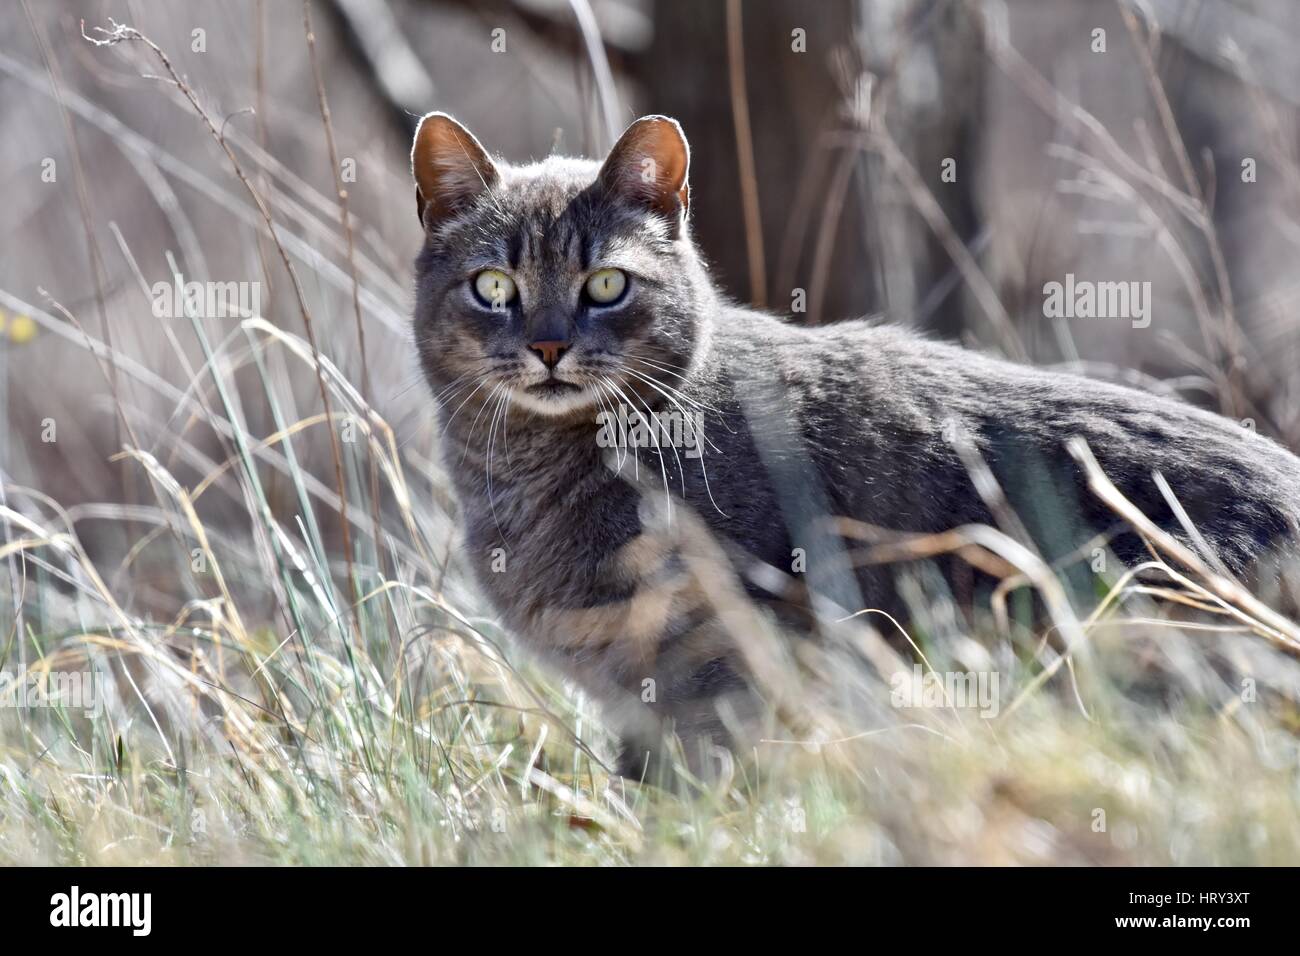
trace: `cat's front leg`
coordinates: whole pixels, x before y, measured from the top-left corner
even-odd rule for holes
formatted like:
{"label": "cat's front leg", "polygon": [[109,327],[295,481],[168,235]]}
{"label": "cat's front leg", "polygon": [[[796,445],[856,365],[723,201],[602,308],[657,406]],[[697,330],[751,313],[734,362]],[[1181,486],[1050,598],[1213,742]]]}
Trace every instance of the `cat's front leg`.
{"label": "cat's front leg", "polygon": [[611,712],[611,721],[617,729],[622,743],[615,771],[625,778],[671,789],[677,789],[684,781],[677,769],[706,784],[722,777],[734,761],[733,752],[752,735],[760,710],[759,700],[739,667],[727,656],[713,658],[676,674],[662,672],[641,684],[639,694]]}

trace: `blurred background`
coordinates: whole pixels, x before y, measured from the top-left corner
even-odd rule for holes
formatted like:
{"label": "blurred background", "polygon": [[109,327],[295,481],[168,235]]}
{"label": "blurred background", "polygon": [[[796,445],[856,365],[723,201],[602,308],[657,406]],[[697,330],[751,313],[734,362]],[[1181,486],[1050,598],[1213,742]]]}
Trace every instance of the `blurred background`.
{"label": "blurred background", "polygon": [[[1295,255],[1300,238],[1300,178],[1295,161],[1300,9],[1285,0],[1008,0],[863,0],[859,2],[612,0],[319,0],[311,7],[321,82],[332,117],[336,160],[330,158],[300,5],[290,2],[9,2],[0,5],[0,174],[8,209],[0,241],[0,306],[11,321],[0,353],[4,480],[39,488],[67,506],[129,499],[130,470],[108,463],[130,426],[155,451],[183,421],[175,396],[144,373],[183,390],[202,359],[192,333],[160,327],[141,284],[170,280],[169,251],[187,281],[261,281],[261,311],[274,326],[303,331],[290,281],[251,200],[213,136],[141,43],[98,48],[81,36],[114,20],[135,26],[165,50],[262,194],[304,283],[322,351],[430,461],[428,401],[415,373],[408,337],[410,263],[419,243],[406,159],[415,118],[434,107],[457,115],[491,150],[517,162],[555,152],[599,155],[628,121],[647,111],[677,116],[692,143],[693,227],[718,283],[734,297],[816,324],[869,313],[1020,358],[1167,390],[1246,420],[1296,446],[1300,431]],[[1153,324],[1044,318],[1042,286],[1070,274],[1098,281],[1151,281]],[[358,308],[333,179],[337,162],[352,218]],[[270,430],[269,409],[254,400],[241,409],[257,434]],[[296,370],[292,398],[310,405],[314,377]],[[201,426],[190,423],[194,454],[216,455]],[[91,356],[83,335],[109,344],[121,362]],[[106,546],[111,528],[87,529],[90,539]],[[41,440],[45,420],[57,422],[57,441]],[[363,326],[367,367],[362,370],[356,311]]]}
{"label": "blurred background", "polygon": [[[474,814],[509,812],[555,828],[509,846],[515,862],[626,860],[639,844],[634,815],[597,786],[599,722],[570,691],[520,676],[456,566],[454,523],[431,404],[410,344],[411,264],[421,242],[408,166],[410,135],[424,111],[447,110],[511,162],[558,153],[601,155],[630,120],[652,111],[678,117],[691,143],[692,229],[720,287],[733,297],[813,325],[870,314],[979,349],[1184,397],[1300,448],[1300,130],[1300,5],[1288,0],[435,0],[1,0],[0,10],[0,513],[5,557],[0,668],[73,659],[113,676],[107,715],[84,732],[66,721],[0,717],[1,806],[0,859],[110,861],[157,844],[157,858],[409,861],[499,859],[502,845],[468,840]],[[1216,667],[1184,666],[1207,646],[1247,657],[1253,636],[1209,645],[1153,626],[1150,644],[1115,633],[1120,658],[1175,660],[1198,718],[1245,732],[1197,736],[1187,721],[1104,699],[1106,730],[1045,694],[995,737],[879,706],[844,732],[892,719],[906,732],[859,740],[834,777],[815,746],[805,756],[816,772],[777,777],[747,810],[749,831],[729,817],[686,847],[653,844],[646,858],[882,862],[1294,861],[1297,669],[1277,654],[1250,670],[1281,696],[1267,727]],[[1045,315],[1044,285],[1072,276],[1082,281],[1151,283],[1150,324]],[[255,316],[156,314],[154,288],[182,281],[256,284]],[[1053,650],[1029,634],[1020,664],[1009,641],[994,642],[995,665],[1032,689]],[[991,656],[954,624],[953,667],[987,671]],[[788,820],[791,801],[823,843],[811,851]],[[195,792],[185,761],[206,760],[213,777]],[[1124,821],[1098,837],[1098,807]]]}

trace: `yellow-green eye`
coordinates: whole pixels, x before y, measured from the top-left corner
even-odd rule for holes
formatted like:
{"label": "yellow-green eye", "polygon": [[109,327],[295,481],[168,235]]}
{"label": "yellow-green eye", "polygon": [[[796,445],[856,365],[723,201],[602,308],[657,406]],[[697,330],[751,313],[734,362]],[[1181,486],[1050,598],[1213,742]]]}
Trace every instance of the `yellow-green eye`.
{"label": "yellow-green eye", "polygon": [[480,272],[474,277],[474,289],[479,298],[486,304],[494,308],[502,308],[513,300],[517,294],[516,286],[513,280],[503,272],[493,269],[488,269]]}
{"label": "yellow-green eye", "polygon": [[598,271],[591,275],[586,284],[586,293],[593,302],[603,305],[612,304],[621,298],[626,288],[627,280],[625,273],[619,269],[607,268]]}

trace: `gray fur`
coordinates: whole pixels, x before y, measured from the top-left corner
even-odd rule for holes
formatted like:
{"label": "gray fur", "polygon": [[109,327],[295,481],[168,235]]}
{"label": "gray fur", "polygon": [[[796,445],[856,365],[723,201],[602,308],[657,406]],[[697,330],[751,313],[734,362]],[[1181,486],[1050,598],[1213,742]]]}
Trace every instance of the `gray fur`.
{"label": "gray fur", "polygon": [[[1167,528],[1179,529],[1150,475],[1161,471],[1212,548],[1236,572],[1293,541],[1300,524],[1300,459],[1245,427],[1173,400],[1086,379],[1017,365],[863,320],[807,329],[724,300],[707,276],[685,222],[610,195],[598,181],[599,163],[553,158],[526,168],[498,164],[499,180],[453,218],[431,224],[417,264],[416,343],[445,427],[444,450],[463,512],[466,547],[483,589],[505,621],[533,651],[601,697],[629,727],[647,676],[658,682],[657,716],[689,734],[725,740],[714,704],[723,696],[753,706],[742,657],[700,622],[699,610],[670,614],[662,634],[648,645],[614,633],[567,636],[549,612],[620,607],[656,585],[618,571],[620,551],[646,530],[642,488],[667,484],[715,534],[740,571],[750,558],[787,570],[795,547],[808,550],[808,580],[838,603],[882,608],[903,615],[888,569],[844,573],[842,541],[827,532],[826,515],[844,516],[894,531],[930,533],[973,522],[994,523],[950,436],[970,435],[1038,545],[1050,561],[1118,522],[1088,491],[1064,444],[1071,435],[1084,436],[1107,474],[1136,504]],[[643,379],[612,370],[620,363],[706,407],[705,452],[699,460],[643,449],[638,454],[641,482],[629,480],[631,460],[617,472],[596,442],[595,404],[564,415],[546,415],[504,399],[542,364],[525,346],[532,314],[558,309],[575,325],[567,374],[584,383],[596,374],[615,375],[624,394],[656,411],[671,409],[668,399]],[[574,299],[583,274],[615,246],[634,279],[623,307],[597,315]],[[473,270],[504,260],[521,277],[530,297],[507,315],[485,313],[466,297]],[[1112,546],[1124,561],[1140,555],[1140,542],[1121,533]],[[672,576],[686,559],[674,543],[658,574]],[[492,570],[497,548],[505,553],[505,573]],[[752,597],[778,602],[747,579]],[[631,353],[655,364],[630,366]]]}

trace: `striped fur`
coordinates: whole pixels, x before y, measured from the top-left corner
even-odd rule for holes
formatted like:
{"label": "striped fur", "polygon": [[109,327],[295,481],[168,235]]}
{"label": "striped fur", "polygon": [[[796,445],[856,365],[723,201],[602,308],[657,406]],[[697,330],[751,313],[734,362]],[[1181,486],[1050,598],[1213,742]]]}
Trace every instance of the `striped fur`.
{"label": "striped fur", "polygon": [[[973,522],[994,523],[952,436],[967,436],[988,464],[1041,554],[1052,561],[1117,523],[1086,489],[1064,441],[1081,434],[1115,483],[1156,521],[1181,531],[1151,472],[1163,474],[1219,559],[1238,572],[1294,544],[1300,518],[1300,461],[1273,442],[1218,416],[1137,391],[1012,364],[860,320],[809,330],[727,302],[713,288],[689,235],[684,177],[688,152],[675,124],[653,119],[611,162],[638,164],[663,149],[670,174],[627,190],[634,165],[612,172],[598,163],[553,157],[525,167],[496,162],[475,181],[452,169],[453,202],[436,196],[447,151],[419,182],[427,238],[416,264],[415,342],[444,427],[444,454],[458,493],[466,550],[483,591],[522,644],[600,699],[630,741],[621,769],[639,776],[664,727],[684,736],[691,761],[704,764],[710,745],[728,742],[760,712],[753,652],[763,622],[737,609],[747,594],[790,620],[808,619],[784,600],[801,593],[850,611],[869,605],[905,616],[889,570],[852,567],[830,515],[900,532],[934,532]],[[651,413],[702,412],[704,454],[693,459],[674,449],[598,447],[596,415],[617,402]],[[527,347],[530,323],[545,310],[568,323],[573,345],[555,370],[576,386],[553,398],[537,398],[531,387],[549,374]],[[477,268],[507,269],[521,292],[512,309],[492,314],[473,302],[468,286]],[[585,306],[580,289],[590,271],[608,264],[629,274],[629,292],[617,308]],[[792,573],[799,586],[765,591],[748,572],[755,565]],[[1121,561],[1141,555],[1141,542],[1120,532],[1111,544]],[[466,141],[444,129],[437,144]],[[481,172],[484,157],[465,156]]]}

